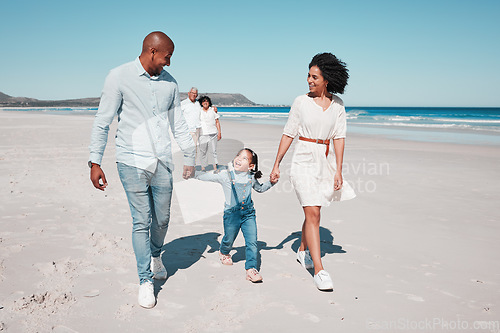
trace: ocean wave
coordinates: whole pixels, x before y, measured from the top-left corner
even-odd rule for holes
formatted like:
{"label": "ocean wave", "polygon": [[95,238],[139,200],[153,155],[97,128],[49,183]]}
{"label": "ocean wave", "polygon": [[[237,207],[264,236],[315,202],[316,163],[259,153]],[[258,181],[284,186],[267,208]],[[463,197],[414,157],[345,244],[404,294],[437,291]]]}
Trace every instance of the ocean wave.
{"label": "ocean wave", "polygon": [[389,120],[400,121],[411,121],[422,120],[426,120],[430,119],[430,118],[419,116],[392,116],[388,118]]}
{"label": "ocean wave", "polygon": [[477,126],[465,124],[433,124],[411,123],[402,123],[388,122],[366,123],[356,122],[351,124],[352,126],[360,125],[382,127],[380,126],[395,127],[403,127],[437,129],[447,129],[470,130],[484,131],[499,132],[500,134],[500,127],[482,126]]}
{"label": "ocean wave", "polygon": [[448,122],[452,122],[471,123],[475,123],[494,124],[500,124],[500,120],[486,119],[465,119],[453,118],[449,119],[445,118],[434,118],[431,120],[437,121]]}
{"label": "ocean wave", "polygon": [[459,118],[439,118],[420,116],[397,116],[381,115],[383,116],[375,115],[377,116],[359,117],[356,116],[352,117],[347,117],[348,120],[359,119],[366,122],[373,121],[373,124],[385,124],[385,122],[404,122],[408,124],[421,124],[422,126],[434,124],[439,126],[439,123],[443,123],[450,124],[448,123],[469,124],[500,125],[500,119],[481,119]]}
{"label": "ocean wave", "polygon": [[468,125],[444,124],[428,124],[410,123],[406,123],[398,122],[400,123],[392,122],[377,122],[375,123],[356,123],[356,125],[363,125],[384,126],[396,126],[407,127],[438,128],[446,128],[457,127],[463,126],[464,128],[471,127]]}
{"label": "ocean wave", "polygon": [[366,114],[368,114],[368,112],[364,110],[349,110],[346,112],[347,116],[351,115],[356,116]]}
{"label": "ocean wave", "polygon": [[262,112],[220,112],[218,113],[225,117],[237,118],[241,117],[260,118],[268,118],[272,117],[277,118],[286,118],[288,117],[288,113],[284,114],[284,113]]}
{"label": "ocean wave", "polygon": [[373,116],[365,117],[365,119],[370,119],[370,118],[377,121],[425,121],[432,120],[432,118],[425,117],[419,116],[408,116],[388,115],[375,115]]}

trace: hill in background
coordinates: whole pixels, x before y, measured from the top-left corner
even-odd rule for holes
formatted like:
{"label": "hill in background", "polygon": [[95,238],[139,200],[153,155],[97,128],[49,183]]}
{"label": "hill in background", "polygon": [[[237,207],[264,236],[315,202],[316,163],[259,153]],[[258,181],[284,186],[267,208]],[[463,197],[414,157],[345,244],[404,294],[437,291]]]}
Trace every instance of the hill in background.
{"label": "hill in background", "polygon": [[[100,98],[87,98],[63,100],[41,100],[24,97],[13,97],[0,92],[0,107],[81,107],[97,107],[99,104]],[[259,105],[251,101],[242,94],[218,93],[200,93],[198,96],[207,95],[211,98],[212,102],[215,106],[239,107],[248,106],[255,106]],[[181,100],[187,98],[187,92],[181,92],[180,95]]]}

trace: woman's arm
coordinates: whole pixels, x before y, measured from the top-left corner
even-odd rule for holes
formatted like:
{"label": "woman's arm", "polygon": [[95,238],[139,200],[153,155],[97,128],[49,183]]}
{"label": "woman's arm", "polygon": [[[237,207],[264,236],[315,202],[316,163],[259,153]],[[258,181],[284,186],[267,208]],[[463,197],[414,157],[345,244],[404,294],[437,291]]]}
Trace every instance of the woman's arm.
{"label": "woman's arm", "polygon": [[290,146],[293,141],[293,138],[284,134],[283,134],[279,145],[277,154],[273,169],[271,173],[271,180],[275,180],[279,179],[280,175],[280,173],[279,166],[283,158],[288,150]]}
{"label": "woman's arm", "polygon": [[221,140],[222,135],[221,134],[221,128],[219,119],[216,119],[215,121],[218,132],[217,137],[218,142],[220,140]]}
{"label": "woman's arm", "polygon": [[342,175],[342,169],[344,150],[345,143],[345,139],[343,138],[339,138],[341,139],[334,139],[333,142],[336,160],[336,173],[334,177],[334,190],[340,190],[342,187],[343,182]]}

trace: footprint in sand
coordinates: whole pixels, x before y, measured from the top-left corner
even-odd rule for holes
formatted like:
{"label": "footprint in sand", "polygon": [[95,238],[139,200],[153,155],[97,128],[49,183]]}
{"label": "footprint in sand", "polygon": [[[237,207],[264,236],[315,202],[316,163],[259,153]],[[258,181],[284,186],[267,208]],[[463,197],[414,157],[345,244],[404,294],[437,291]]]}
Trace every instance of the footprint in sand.
{"label": "footprint in sand", "polygon": [[273,254],[276,254],[282,256],[289,256],[289,253],[288,252],[276,249],[274,249],[272,250]]}
{"label": "footprint in sand", "polygon": [[53,333],[78,333],[78,332],[72,329],[65,326],[59,325],[57,326],[55,326],[52,330]]}
{"label": "footprint in sand", "polygon": [[115,318],[121,320],[126,321],[130,321],[132,317],[132,313],[133,311],[134,305],[130,304],[125,304],[121,306],[118,309],[115,314]]}
{"label": "footprint in sand", "polygon": [[425,300],[421,297],[416,295],[410,294],[408,294],[400,292],[389,290],[387,290],[386,293],[395,294],[404,296],[409,300],[419,302],[424,302]]}
{"label": "footprint in sand", "polygon": [[315,315],[311,314],[312,313],[308,313],[303,317],[308,320],[315,323],[319,323],[320,322],[320,318]]}

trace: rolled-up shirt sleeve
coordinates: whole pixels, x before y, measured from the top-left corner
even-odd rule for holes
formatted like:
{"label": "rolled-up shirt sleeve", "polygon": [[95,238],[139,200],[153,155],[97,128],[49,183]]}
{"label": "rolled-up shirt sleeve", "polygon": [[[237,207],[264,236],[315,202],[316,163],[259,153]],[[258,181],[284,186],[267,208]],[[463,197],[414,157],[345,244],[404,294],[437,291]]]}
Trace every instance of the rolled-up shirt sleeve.
{"label": "rolled-up shirt sleeve", "polygon": [[102,159],[107,143],[109,128],[110,125],[120,109],[122,104],[122,95],[119,88],[119,81],[114,72],[112,70],[106,78],[102,92],[98,109],[94,121],[91,133],[91,140],[89,148],[90,152],[89,161],[101,165]]}
{"label": "rolled-up shirt sleeve", "polygon": [[300,102],[297,97],[291,107],[288,117],[288,119],[283,131],[283,134],[293,138],[298,134],[300,123]]}

